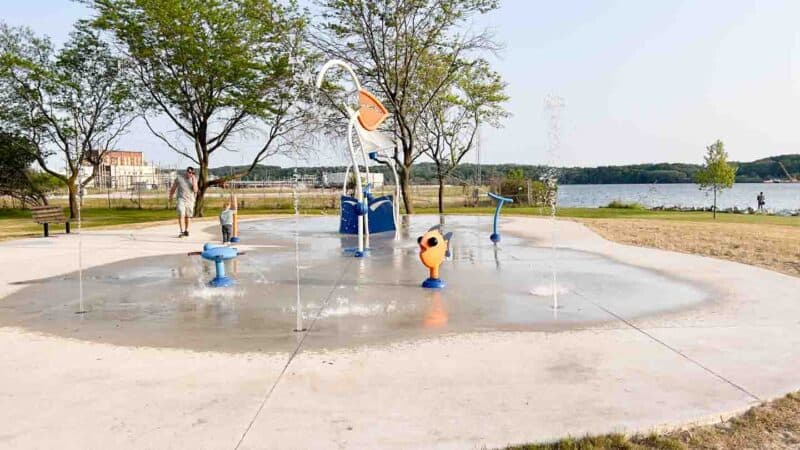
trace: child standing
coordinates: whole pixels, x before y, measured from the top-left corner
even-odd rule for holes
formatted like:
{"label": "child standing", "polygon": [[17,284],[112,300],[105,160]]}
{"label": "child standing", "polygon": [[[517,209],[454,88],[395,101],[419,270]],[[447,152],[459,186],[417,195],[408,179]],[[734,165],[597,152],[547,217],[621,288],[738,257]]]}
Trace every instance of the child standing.
{"label": "child standing", "polygon": [[223,209],[219,216],[222,232],[222,239],[223,243],[229,243],[233,233],[233,216],[235,211],[231,207],[231,201],[226,201],[223,205]]}

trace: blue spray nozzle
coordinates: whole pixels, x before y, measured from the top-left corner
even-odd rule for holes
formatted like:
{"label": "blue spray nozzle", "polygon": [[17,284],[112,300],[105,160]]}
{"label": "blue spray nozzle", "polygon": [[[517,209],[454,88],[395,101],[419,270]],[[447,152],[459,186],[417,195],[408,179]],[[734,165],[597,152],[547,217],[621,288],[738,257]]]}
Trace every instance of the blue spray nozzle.
{"label": "blue spray nozzle", "polygon": [[497,204],[494,216],[493,225],[493,232],[490,236],[490,240],[495,243],[499,242],[501,239],[500,235],[498,231],[498,220],[502,206],[506,203],[513,203],[513,199],[489,192],[488,195],[491,198],[497,201]]}
{"label": "blue spray nozzle", "polygon": [[503,203],[513,203],[513,199],[501,196],[500,195],[489,192],[488,195],[491,198]]}

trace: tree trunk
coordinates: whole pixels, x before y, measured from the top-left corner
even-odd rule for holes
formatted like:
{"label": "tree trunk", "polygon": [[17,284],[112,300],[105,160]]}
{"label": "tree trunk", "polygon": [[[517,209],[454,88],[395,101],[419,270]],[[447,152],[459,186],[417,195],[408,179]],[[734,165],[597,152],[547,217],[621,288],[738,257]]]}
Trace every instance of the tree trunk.
{"label": "tree trunk", "polygon": [[204,206],[205,194],[209,186],[205,183],[201,184],[198,183],[198,191],[196,195],[195,202],[194,217],[203,217],[204,213]]}
{"label": "tree trunk", "polygon": [[444,197],[445,181],[443,175],[439,174],[438,177],[439,186],[438,193],[438,208],[439,214],[444,214]]}
{"label": "tree trunk", "polygon": [[208,177],[207,160],[203,160],[198,171],[198,191],[195,198],[194,217],[203,217],[204,213],[204,200],[206,192],[208,188]]}
{"label": "tree trunk", "polygon": [[713,214],[713,218],[716,219],[717,205],[717,189],[714,189],[714,197]]}
{"label": "tree trunk", "polygon": [[406,209],[406,214],[413,214],[413,207],[411,190],[410,175],[410,167],[401,166],[399,175],[400,177],[401,192]]}
{"label": "tree trunk", "polygon": [[78,207],[77,199],[78,195],[75,180],[67,180],[66,182],[68,190],[68,197],[70,213],[70,219],[77,219],[77,215]]}

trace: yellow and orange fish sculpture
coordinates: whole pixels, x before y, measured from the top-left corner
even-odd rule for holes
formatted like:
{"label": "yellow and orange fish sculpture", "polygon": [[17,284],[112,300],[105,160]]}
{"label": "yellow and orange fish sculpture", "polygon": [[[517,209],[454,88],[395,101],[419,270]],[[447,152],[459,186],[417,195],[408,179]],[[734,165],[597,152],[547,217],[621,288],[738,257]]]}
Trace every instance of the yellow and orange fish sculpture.
{"label": "yellow and orange fish sculpture", "polygon": [[445,258],[450,256],[450,241],[452,238],[452,233],[442,234],[441,226],[434,226],[423,235],[419,237],[417,241],[420,247],[420,259],[424,266],[429,269],[429,278],[422,283],[422,287],[429,288],[442,288],[447,284],[439,278],[439,268]]}

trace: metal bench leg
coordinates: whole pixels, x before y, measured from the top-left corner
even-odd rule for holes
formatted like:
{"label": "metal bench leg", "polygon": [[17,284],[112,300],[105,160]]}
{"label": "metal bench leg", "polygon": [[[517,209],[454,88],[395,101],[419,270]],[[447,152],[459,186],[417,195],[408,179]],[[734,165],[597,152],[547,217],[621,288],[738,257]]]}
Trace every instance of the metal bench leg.
{"label": "metal bench leg", "polygon": [[49,237],[49,224],[47,223],[43,223],[44,238],[45,237]]}
{"label": "metal bench leg", "polygon": [[66,222],[65,224],[66,230],[66,234],[70,234],[70,222]]}

